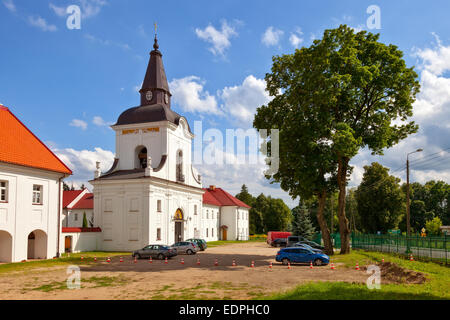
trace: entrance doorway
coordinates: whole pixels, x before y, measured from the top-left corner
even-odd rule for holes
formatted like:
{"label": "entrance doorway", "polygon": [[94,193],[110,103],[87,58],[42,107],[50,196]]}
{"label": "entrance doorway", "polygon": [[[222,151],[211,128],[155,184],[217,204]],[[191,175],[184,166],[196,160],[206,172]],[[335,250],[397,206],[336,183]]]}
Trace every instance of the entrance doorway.
{"label": "entrance doorway", "polygon": [[175,223],[175,229],[174,242],[178,242],[183,241],[184,237],[183,238],[184,233],[184,229],[183,212],[180,210],[182,209],[177,209],[177,210],[174,217]]}
{"label": "entrance doorway", "polygon": [[226,241],[227,239],[227,228],[222,228],[222,240]]}
{"label": "entrance doorway", "polygon": [[12,238],[11,234],[5,231],[0,231],[0,262],[11,262],[12,260]]}
{"label": "entrance doorway", "polygon": [[27,259],[46,259],[47,257],[47,235],[44,231],[40,230],[35,230],[29,234],[28,237],[28,244]]}
{"label": "entrance doorway", "polygon": [[67,253],[71,253],[72,251],[72,236],[65,236],[65,252]]}

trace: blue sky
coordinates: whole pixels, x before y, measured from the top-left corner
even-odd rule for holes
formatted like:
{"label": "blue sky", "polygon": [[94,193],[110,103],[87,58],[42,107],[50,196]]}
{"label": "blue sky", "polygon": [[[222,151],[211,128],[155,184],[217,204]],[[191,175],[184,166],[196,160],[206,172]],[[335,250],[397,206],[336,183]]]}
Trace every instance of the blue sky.
{"label": "blue sky", "polygon": [[[350,185],[359,183],[365,165],[376,160],[394,169],[402,166],[404,154],[419,147],[426,148],[421,157],[448,148],[450,93],[450,23],[448,16],[450,5],[449,1],[278,1],[201,1],[35,0],[0,0],[0,102],[7,106],[36,134],[76,170],[72,180],[79,183],[92,178],[93,165],[98,158],[108,167],[114,152],[114,132],[107,126],[115,121],[121,112],[140,103],[136,89],[142,82],[153,42],[154,22],[158,23],[158,37],[168,80],[173,96],[173,108],[185,116],[192,125],[195,120],[203,120],[203,129],[215,127],[223,131],[227,128],[249,128],[256,107],[270,100],[264,89],[264,74],[270,71],[272,56],[293,52],[295,47],[308,46],[314,38],[319,38],[324,30],[345,23],[357,29],[367,29],[367,6],[375,4],[381,9],[381,29],[372,31],[381,33],[381,41],[395,44],[404,51],[407,64],[416,66],[422,86],[422,92],[415,107],[421,131],[386,153],[384,158],[373,157],[365,149],[353,161],[355,168]],[[288,196],[275,185],[269,185],[260,174],[262,167],[241,167],[232,175],[226,166],[219,170],[207,166],[198,168],[204,175],[206,184],[217,184],[236,194],[243,182],[247,183],[254,194],[264,193],[283,198],[293,205]],[[446,154],[438,154],[442,157],[432,169],[418,167],[413,176],[418,182],[437,177],[450,182],[450,168],[445,160]],[[69,30],[66,26],[65,8],[72,4],[80,6],[82,13],[81,30]],[[398,176],[403,178],[405,172],[399,171]]]}

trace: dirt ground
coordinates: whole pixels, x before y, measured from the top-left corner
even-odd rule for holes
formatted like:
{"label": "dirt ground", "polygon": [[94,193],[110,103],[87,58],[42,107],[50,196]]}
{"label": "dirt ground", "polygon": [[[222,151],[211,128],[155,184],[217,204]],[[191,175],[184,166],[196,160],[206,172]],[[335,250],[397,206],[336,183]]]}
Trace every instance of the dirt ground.
{"label": "dirt ground", "polygon": [[[300,283],[310,281],[342,281],[360,283],[365,283],[368,276],[365,272],[343,267],[336,263],[336,270],[331,270],[330,266],[315,267],[311,270],[309,265],[292,265],[291,269],[276,262],[274,257],[278,249],[269,247],[265,242],[250,242],[213,247],[191,256],[180,255],[169,260],[168,264],[156,259],[151,263],[146,259],[138,260],[136,265],[131,256],[124,257],[124,262],[119,262],[120,258],[115,256],[109,264],[103,259],[87,265],[80,265],[81,273],[81,289],[68,289],[66,285],[67,277],[67,267],[56,267],[29,271],[11,272],[0,275],[0,299],[35,299],[40,300],[61,299],[65,300],[102,299],[251,299],[259,296],[292,288]],[[273,262],[273,268],[269,269],[269,262]],[[237,266],[231,266],[234,258]],[[250,267],[253,260],[256,267]],[[201,265],[196,265],[199,258]],[[182,257],[185,264],[180,263]],[[215,259],[219,261],[215,267]]]}

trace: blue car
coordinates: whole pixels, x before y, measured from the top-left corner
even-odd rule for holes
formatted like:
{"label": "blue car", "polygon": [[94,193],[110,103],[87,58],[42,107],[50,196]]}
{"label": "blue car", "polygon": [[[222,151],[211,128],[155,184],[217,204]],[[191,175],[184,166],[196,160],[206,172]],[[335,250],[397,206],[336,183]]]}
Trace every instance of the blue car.
{"label": "blue car", "polygon": [[276,262],[282,262],[284,266],[290,263],[308,263],[312,262],[315,266],[327,265],[329,262],[329,258],[326,254],[320,253],[315,252],[305,247],[290,247],[279,250],[276,256]]}

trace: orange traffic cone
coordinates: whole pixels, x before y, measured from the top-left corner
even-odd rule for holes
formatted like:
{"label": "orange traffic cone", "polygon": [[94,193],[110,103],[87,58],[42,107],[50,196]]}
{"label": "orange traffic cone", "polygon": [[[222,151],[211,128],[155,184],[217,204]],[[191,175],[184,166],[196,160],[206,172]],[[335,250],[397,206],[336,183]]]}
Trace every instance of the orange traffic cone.
{"label": "orange traffic cone", "polygon": [[137,263],[137,257],[134,258],[134,263]]}
{"label": "orange traffic cone", "polygon": [[201,259],[197,258],[197,265],[200,265],[200,260]]}
{"label": "orange traffic cone", "polygon": [[331,269],[334,270],[335,270],[335,268],[334,263],[331,263]]}
{"label": "orange traffic cone", "polygon": [[218,260],[216,257],[214,265],[216,266],[220,265],[218,264]]}
{"label": "orange traffic cone", "polygon": [[111,261],[110,257],[108,257],[107,260],[108,263],[112,262]]}
{"label": "orange traffic cone", "polygon": [[288,269],[291,269],[291,266],[289,261],[288,264]]}
{"label": "orange traffic cone", "polygon": [[272,270],[273,264],[272,266],[272,262],[270,262],[269,267],[270,270]]}
{"label": "orange traffic cone", "polygon": [[311,260],[310,263],[310,269],[313,269],[313,265]]}
{"label": "orange traffic cone", "polygon": [[255,264],[253,260],[251,263],[251,268],[254,268],[255,266]]}
{"label": "orange traffic cone", "polygon": [[166,256],[165,258],[165,262],[163,263],[168,264],[168,260]]}
{"label": "orange traffic cone", "polygon": [[95,258],[94,256],[94,262],[98,261],[97,260],[96,256]]}
{"label": "orange traffic cone", "polygon": [[410,257],[410,261],[414,261],[413,255],[411,253]]}
{"label": "orange traffic cone", "polygon": [[181,258],[181,264],[184,265],[184,258]]}
{"label": "orange traffic cone", "polygon": [[358,262],[356,262],[356,265],[355,270],[360,270]]}
{"label": "orange traffic cone", "polygon": [[81,256],[81,260],[85,259],[83,258],[85,257]]}
{"label": "orange traffic cone", "polygon": [[151,265],[152,261],[152,257],[149,258],[149,262]]}
{"label": "orange traffic cone", "polygon": [[385,261],[383,257],[381,262],[384,263]]}
{"label": "orange traffic cone", "polygon": [[235,259],[232,260],[232,265],[233,267],[237,265],[236,264]]}
{"label": "orange traffic cone", "polygon": [[123,261],[123,257],[120,257],[120,261],[122,264]]}

